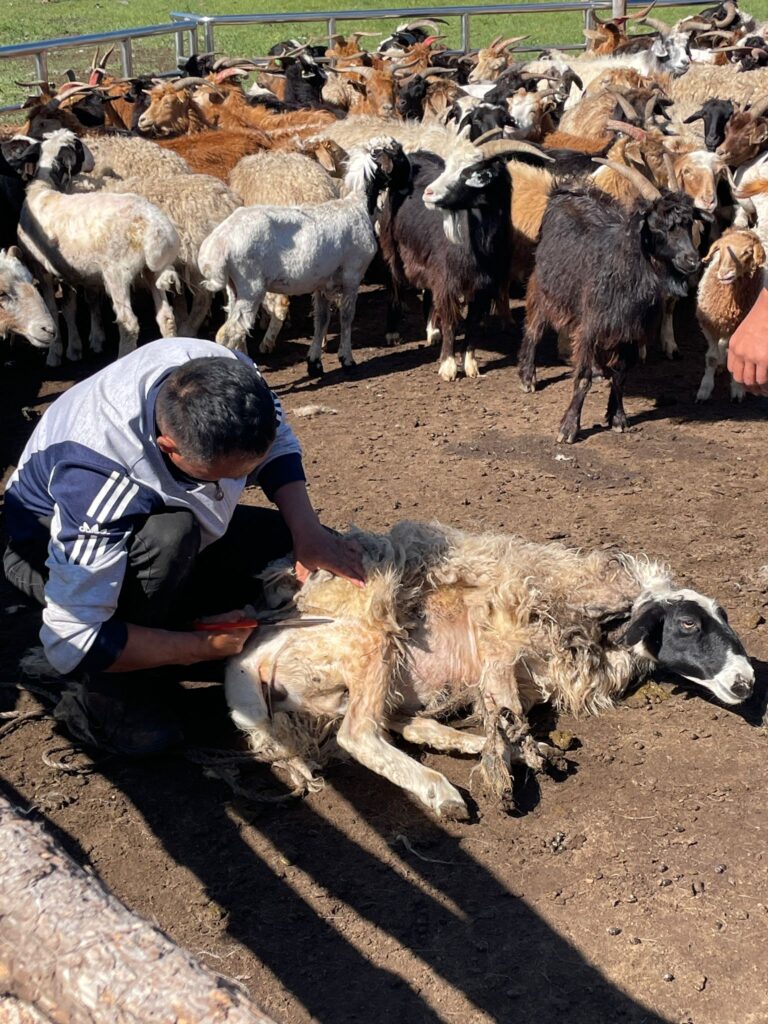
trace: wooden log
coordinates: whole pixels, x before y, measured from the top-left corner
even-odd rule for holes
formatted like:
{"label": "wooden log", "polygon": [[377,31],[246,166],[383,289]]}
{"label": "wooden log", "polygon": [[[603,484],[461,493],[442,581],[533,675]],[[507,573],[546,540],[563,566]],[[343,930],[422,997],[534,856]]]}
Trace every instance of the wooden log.
{"label": "wooden log", "polygon": [[153,926],[130,911],[93,876],[82,870],[51,836],[0,796],[0,993],[6,993],[31,1006],[53,1024],[211,1024],[275,1024],[231,982],[207,969]]}

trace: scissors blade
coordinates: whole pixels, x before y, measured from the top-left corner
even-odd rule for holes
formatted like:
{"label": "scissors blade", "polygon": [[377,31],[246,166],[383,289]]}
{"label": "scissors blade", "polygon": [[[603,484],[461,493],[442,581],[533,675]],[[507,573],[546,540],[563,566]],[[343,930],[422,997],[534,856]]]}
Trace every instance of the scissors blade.
{"label": "scissors blade", "polygon": [[225,632],[242,629],[253,629],[258,627],[295,628],[310,627],[334,622],[334,618],[320,617],[290,618],[269,617],[258,619],[243,619],[231,622],[204,622],[200,621],[193,624],[193,630],[200,632]]}
{"label": "scissors blade", "polygon": [[306,617],[302,618],[285,619],[275,618],[263,618],[258,621],[261,626],[270,626],[290,628],[301,628],[333,623],[335,620],[329,617]]}

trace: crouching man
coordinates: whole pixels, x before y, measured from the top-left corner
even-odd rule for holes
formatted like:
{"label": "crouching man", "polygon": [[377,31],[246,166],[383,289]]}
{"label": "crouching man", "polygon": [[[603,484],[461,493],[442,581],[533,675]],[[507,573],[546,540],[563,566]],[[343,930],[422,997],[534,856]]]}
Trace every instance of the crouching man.
{"label": "crouching man", "polygon": [[[163,701],[163,666],[186,666],[239,653],[250,634],[247,629],[198,632],[191,629],[194,619],[238,609],[254,599],[254,573],[293,548],[300,577],[319,567],[363,584],[359,550],[321,526],[307,495],[299,443],[283,416],[280,404],[248,358],[201,339],[164,339],[142,347],[68,390],[42,416],[8,485],[5,500],[8,543],[3,562],[8,581],[44,606],[41,638],[48,661],[59,672],[78,681],[63,697],[55,714],[78,740],[137,757],[161,750],[182,739],[180,726]],[[237,504],[251,473],[279,511]]]}

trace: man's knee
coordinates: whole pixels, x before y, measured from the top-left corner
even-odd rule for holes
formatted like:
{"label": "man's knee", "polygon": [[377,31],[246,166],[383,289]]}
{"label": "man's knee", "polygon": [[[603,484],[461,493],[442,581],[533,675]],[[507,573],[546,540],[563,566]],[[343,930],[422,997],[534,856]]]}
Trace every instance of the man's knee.
{"label": "man's knee", "polygon": [[170,572],[178,579],[183,579],[190,573],[200,549],[200,528],[192,513],[184,509],[156,513],[149,516],[142,527],[135,534],[129,550],[129,561],[135,569],[149,571],[152,578],[164,577]]}

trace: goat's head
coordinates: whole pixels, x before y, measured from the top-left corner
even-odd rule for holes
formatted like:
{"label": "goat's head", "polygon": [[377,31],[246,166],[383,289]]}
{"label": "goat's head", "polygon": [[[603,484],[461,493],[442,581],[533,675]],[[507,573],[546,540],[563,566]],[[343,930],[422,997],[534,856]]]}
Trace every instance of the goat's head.
{"label": "goat's head", "polygon": [[678,184],[683,191],[692,198],[697,209],[713,214],[718,206],[718,187],[723,178],[730,183],[730,174],[724,161],[716,154],[701,149],[673,157],[676,182],[669,182],[671,188]]}
{"label": "goat's head", "polygon": [[704,120],[705,143],[707,150],[715,152],[725,138],[727,123],[733,115],[735,110],[734,104],[730,100],[714,99],[707,99],[700,109],[685,119],[683,123],[689,124],[699,120]]}
{"label": "goat's head", "polygon": [[393,71],[390,67],[372,68],[360,66],[345,68],[343,74],[344,79],[361,88],[364,99],[364,108],[367,114],[389,117],[395,112],[395,80]]}
{"label": "goat's head", "polygon": [[650,52],[664,71],[676,77],[680,76],[687,72],[691,63],[689,44],[690,34],[685,32],[671,32],[666,35],[660,34],[653,42],[650,47]]}
{"label": "goat's head", "polygon": [[478,52],[475,66],[468,76],[468,82],[495,81],[513,60],[513,56],[508,52],[510,47],[526,38],[526,36],[506,38],[498,37],[487,47]]}
{"label": "goat's head", "polygon": [[473,142],[479,138],[497,132],[499,137],[511,137],[518,126],[507,107],[480,102],[461,113],[460,108],[453,110],[453,117],[456,121],[459,133]]}
{"label": "goat's head", "polygon": [[723,141],[715,150],[730,167],[737,167],[758,155],[765,149],[768,142],[768,117],[764,116],[768,108],[768,99],[761,99],[748,110],[735,112],[725,125],[725,136]]}
{"label": "goat's head", "polygon": [[666,593],[645,592],[635,603],[622,643],[635,653],[710,691],[725,704],[733,705],[742,702],[752,694],[755,674],[740,639],[729,625],[725,611],[717,602],[692,590],[683,589]]}
{"label": "goat's head", "polygon": [[[552,161],[543,152],[534,146],[520,141],[499,141],[482,143],[479,139],[474,157],[462,152],[448,159],[444,171],[427,186],[423,193],[423,201],[428,208],[437,208],[450,211],[466,210],[487,203],[492,187],[499,181],[510,181],[505,162],[511,159],[522,159],[540,166]],[[505,216],[504,211],[499,211],[499,216]]]}
{"label": "goat's head", "polygon": [[35,287],[31,274],[20,260],[20,252],[15,246],[7,250],[0,250],[0,336],[4,336],[11,332],[17,333],[27,338],[34,347],[48,348],[56,336],[56,326],[41,296]]}
{"label": "goat's head", "polygon": [[759,237],[754,231],[743,229],[729,229],[712,244],[703,262],[712,265],[716,272],[717,279],[720,283],[729,284],[740,278],[752,278],[766,265],[766,254]]}
{"label": "goat's head", "polygon": [[91,172],[95,165],[92,153],[84,143],[71,132],[65,129],[61,129],[47,135],[40,145],[39,156],[36,176],[45,176],[58,189],[65,189],[73,176],[82,172]]}
{"label": "goat's head", "polygon": [[[78,116],[73,104],[86,96],[94,96],[94,87],[73,81],[62,86],[54,96],[45,96],[33,97],[25,102],[24,107],[28,111],[27,121],[22,130],[25,135],[38,138],[62,128],[66,128],[76,134],[83,134],[86,125]],[[96,99],[98,106],[102,106],[101,101]]]}
{"label": "goat's head", "polygon": [[406,186],[411,177],[411,165],[399,142],[387,135],[371,139],[364,145],[350,151],[345,178],[345,184],[350,191],[367,191],[372,186],[380,190],[387,187],[402,188]]}
{"label": "goat's head", "polygon": [[159,135],[173,135],[186,133],[194,121],[201,118],[201,112],[193,96],[193,89],[202,88],[216,89],[211,83],[203,78],[183,78],[170,83],[161,83],[156,85],[148,92],[149,104],[138,120],[137,127],[142,132],[149,132]]}

